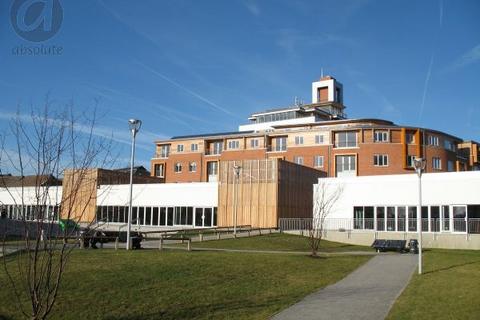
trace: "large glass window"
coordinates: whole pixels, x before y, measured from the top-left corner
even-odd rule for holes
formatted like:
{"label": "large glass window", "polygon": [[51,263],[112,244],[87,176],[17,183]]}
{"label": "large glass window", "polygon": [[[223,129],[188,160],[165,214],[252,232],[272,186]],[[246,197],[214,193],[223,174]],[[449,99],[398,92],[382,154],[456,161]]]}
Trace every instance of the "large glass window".
{"label": "large glass window", "polygon": [[153,207],[152,212],[152,225],[157,226],[159,225],[159,208],[157,207]]}
{"label": "large glass window", "polygon": [[408,231],[417,231],[417,208],[415,207],[408,207]]}
{"label": "large glass window", "polygon": [[364,229],[364,212],[363,207],[354,207],[354,229]]}
{"label": "large glass window", "polygon": [[275,143],[275,147],[274,151],[286,151],[287,145],[287,137],[278,137],[274,138]]}
{"label": "large glass window", "polygon": [[428,216],[428,207],[424,206],[422,206],[421,211],[422,209],[421,215],[422,221],[421,219],[422,231],[427,232],[429,231]]}
{"label": "large glass window", "polygon": [[389,231],[395,231],[395,207],[387,207],[386,227],[386,230]]}
{"label": "large glass window", "polygon": [[160,157],[163,158],[168,158],[169,156],[170,149],[170,145],[162,145],[160,148]]}
{"label": "large glass window", "polygon": [[453,231],[456,232],[465,232],[466,230],[466,206],[452,206],[453,222]]}
{"label": "large glass window", "polygon": [[222,152],[223,146],[223,142],[219,141],[215,142],[213,142],[213,153],[211,153],[215,155],[217,154],[221,154]]}
{"label": "large glass window", "polygon": [[397,207],[397,230],[400,231],[405,231],[406,219],[406,208],[404,207]]}
{"label": "large glass window", "polygon": [[203,225],[203,208],[195,208],[195,226],[202,227]]}
{"label": "large glass window", "polygon": [[162,164],[155,164],[154,167],[154,175],[157,177],[164,177],[164,166],[166,165]]}
{"label": "large glass window", "polygon": [[354,155],[338,155],[340,156],[336,156],[336,173],[337,177],[350,176],[356,176],[356,156]]}
{"label": "large glass window", "polygon": [[450,210],[449,206],[442,206],[442,231],[449,231],[450,229]]}
{"label": "large glass window", "polygon": [[335,147],[340,148],[348,148],[357,147],[357,132],[355,131],[347,131],[345,132],[339,132],[335,133]]}
{"label": "large glass window", "polygon": [[207,227],[211,227],[212,225],[212,208],[205,208],[204,211],[204,217],[205,215],[204,222],[204,226]]}
{"label": "large glass window", "polygon": [[431,206],[430,209],[430,231],[435,232],[439,232],[440,230],[440,207],[438,206]]}
{"label": "large glass window", "polygon": [[380,231],[385,231],[385,207],[376,207],[377,219],[377,230]]}

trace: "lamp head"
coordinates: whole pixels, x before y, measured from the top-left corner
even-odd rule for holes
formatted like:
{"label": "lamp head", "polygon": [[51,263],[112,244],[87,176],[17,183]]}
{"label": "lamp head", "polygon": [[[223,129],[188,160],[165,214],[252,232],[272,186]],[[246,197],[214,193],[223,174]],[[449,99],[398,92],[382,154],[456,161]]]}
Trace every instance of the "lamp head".
{"label": "lamp head", "polygon": [[426,160],[422,158],[415,158],[413,161],[413,166],[418,174],[420,174],[425,170],[426,164]]}
{"label": "lamp head", "polygon": [[129,129],[135,134],[139,131],[142,123],[142,121],[137,119],[128,119]]}

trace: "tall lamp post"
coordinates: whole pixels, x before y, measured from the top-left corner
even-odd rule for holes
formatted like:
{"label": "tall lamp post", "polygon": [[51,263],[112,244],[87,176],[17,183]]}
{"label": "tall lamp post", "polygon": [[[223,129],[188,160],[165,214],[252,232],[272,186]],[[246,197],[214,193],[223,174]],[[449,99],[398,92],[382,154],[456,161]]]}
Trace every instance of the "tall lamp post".
{"label": "tall lamp post", "polygon": [[131,231],[132,209],[133,182],[133,170],[134,166],[135,148],[135,141],[136,135],[140,129],[142,123],[141,120],[135,119],[128,120],[129,128],[131,132],[132,136],[131,156],[130,165],[130,180],[129,203],[128,218],[127,222],[128,226],[127,229],[127,233],[126,250],[131,249],[131,239],[130,235]]}
{"label": "tall lamp post", "polygon": [[233,220],[234,234],[236,237],[237,231],[237,204],[238,182],[241,170],[241,166],[237,165],[235,165],[233,166],[234,174],[234,215]]}
{"label": "tall lamp post", "polygon": [[414,167],[418,177],[418,197],[417,220],[418,242],[418,273],[422,275],[422,188],[421,177],[426,165],[426,160],[422,158],[415,158],[414,161]]}

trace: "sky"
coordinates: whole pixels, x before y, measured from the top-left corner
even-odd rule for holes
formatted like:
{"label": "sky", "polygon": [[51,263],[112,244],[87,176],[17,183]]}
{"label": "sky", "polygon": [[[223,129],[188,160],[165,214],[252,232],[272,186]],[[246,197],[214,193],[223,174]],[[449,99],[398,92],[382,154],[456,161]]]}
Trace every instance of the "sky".
{"label": "sky", "polygon": [[[99,118],[95,134],[101,137],[114,137],[119,151],[118,166],[128,166],[130,150],[130,135],[127,122],[129,118],[141,118],[143,125],[137,137],[137,164],[148,167],[155,150],[154,141],[178,135],[234,131],[255,111],[292,105],[296,96],[311,103],[311,82],[320,78],[321,73],[333,76],[344,85],[344,101],[348,118],[379,118],[393,121],[397,124],[433,128],[467,140],[480,140],[480,1],[435,0],[415,1],[366,1],[358,0],[326,1],[260,0],[205,1],[169,0],[156,1],[98,0],[32,0],[37,3],[53,1],[60,4],[63,18],[55,34],[49,39],[37,42],[22,38],[11,17],[13,6],[28,0],[1,0],[0,5],[0,133],[8,130],[10,120],[17,110],[25,111],[32,106],[42,106],[48,94],[54,108],[61,108],[70,102],[80,112],[97,107]],[[19,48],[42,48],[62,48],[54,54],[40,55],[19,54]]]}

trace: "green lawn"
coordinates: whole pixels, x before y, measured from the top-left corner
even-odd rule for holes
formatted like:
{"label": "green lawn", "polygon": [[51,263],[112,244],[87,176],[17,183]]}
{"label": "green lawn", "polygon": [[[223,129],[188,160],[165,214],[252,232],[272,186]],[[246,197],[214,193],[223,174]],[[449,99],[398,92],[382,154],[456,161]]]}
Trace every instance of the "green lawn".
{"label": "green lawn", "polygon": [[[199,242],[192,242],[192,248],[214,248],[233,249],[256,250],[294,251],[310,252],[309,242],[307,237],[282,233],[273,234],[262,236],[255,236],[242,238],[219,240]],[[369,247],[352,245],[322,240],[320,246],[320,252],[355,251],[373,251],[373,249]]]}
{"label": "green lawn", "polygon": [[480,319],[480,251],[446,250],[431,250],[424,253],[424,275],[415,274],[407,288],[396,302],[387,319]]}
{"label": "green lawn", "polygon": [[[321,258],[313,258],[301,255],[212,252],[159,251],[155,250],[124,251],[104,250],[76,250],[71,257],[62,285],[55,311],[52,318],[57,319],[252,319],[265,319],[317,289],[338,281],[370,258],[362,256],[348,256]],[[19,314],[14,304],[2,269],[0,273],[0,317],[18,319]],[[275,247],[270,240],[276,236],[266,237],[269,248]],[[281,238],[288,243],[294,239],[283,235]]]}

